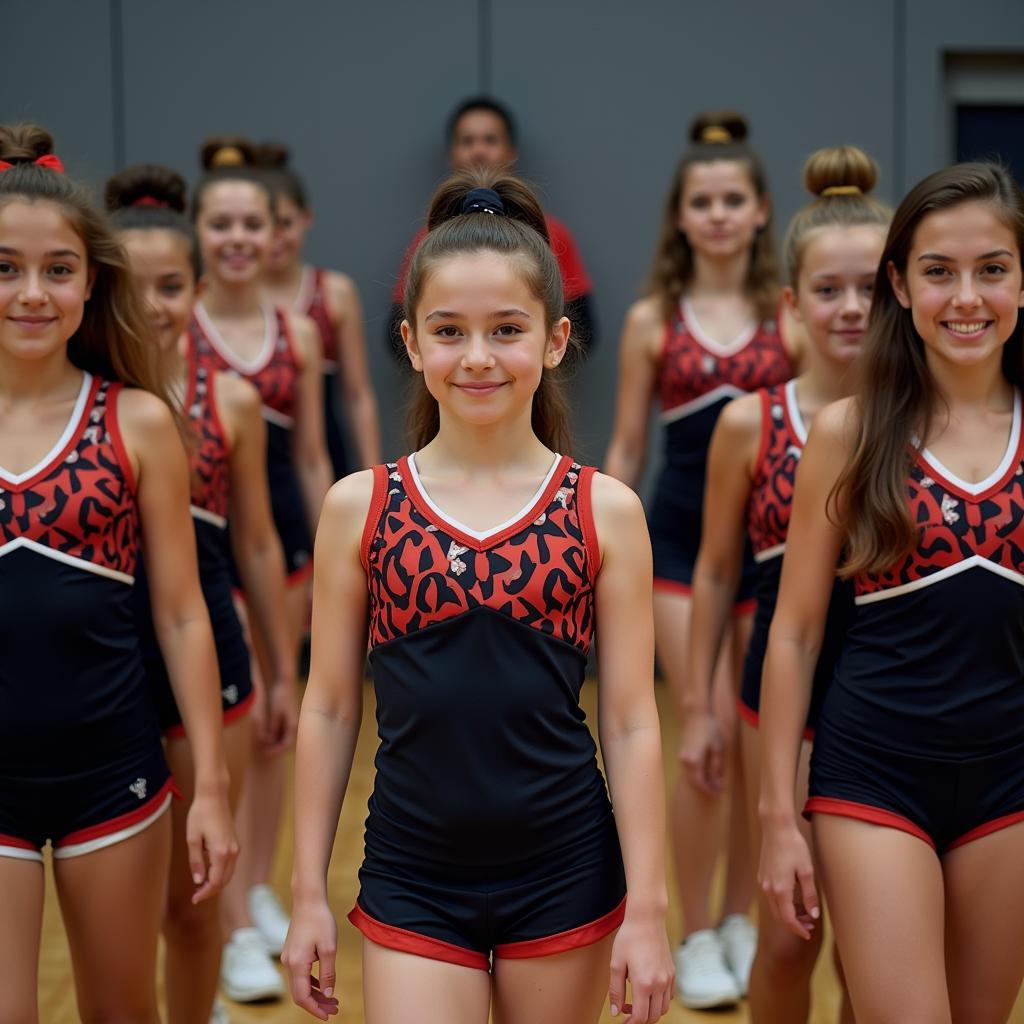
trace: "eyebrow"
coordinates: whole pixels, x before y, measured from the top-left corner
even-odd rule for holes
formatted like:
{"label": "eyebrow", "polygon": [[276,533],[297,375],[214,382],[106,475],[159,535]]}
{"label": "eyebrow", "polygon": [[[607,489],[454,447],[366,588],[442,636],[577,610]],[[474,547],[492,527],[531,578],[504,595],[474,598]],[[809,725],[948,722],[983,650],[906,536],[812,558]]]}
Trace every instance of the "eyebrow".
{"label": "eyebrow", "polygon": [[[979,261],[992,259],[1000,257],[1008,257],[1012,258],[1013,254],[1009,251],[1004,249],[1000,249],[982,255],[975,258],[975,261]],[[955,260],[951,257],[936,253],[925,253],[918,257],[918,261],[927,260],[945,262],[955,262]]]}
{"label": "eyebrow", "polygon": [[[64,258],[71,257],[77,259],[81,258],[80,254],[73,250],[63,249],[48,252],[44,254],[44,258]],[[17,256],[22,255],[21,251],[14,248],[0,246],[0,254]]]}
{"label": "eyebrow", "polygon": [[[498,318],[513,316],[517,316],[529,319],[533,319],[528,312],[517,308],[510,308],[493,312],[491,316]],[[425,316],[425,323],[438,319],[456,319],[460,317],[460,313],[444,310],[436,310]]]}

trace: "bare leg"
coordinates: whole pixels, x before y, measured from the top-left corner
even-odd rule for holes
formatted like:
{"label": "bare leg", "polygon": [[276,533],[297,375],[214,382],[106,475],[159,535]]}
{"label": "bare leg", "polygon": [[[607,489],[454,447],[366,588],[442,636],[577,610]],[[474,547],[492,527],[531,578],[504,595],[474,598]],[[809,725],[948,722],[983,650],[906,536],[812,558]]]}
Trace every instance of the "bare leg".
{"label": "bare leg", "polygon": [[[215,897],[193,906],[191,899],[195,886],[191,879],[185,835],[187,812],[195,789],[191,751],[186,737],[167,741],[166,756],[177,785],[185,798],[172,804],[172,849],[168,898],[163,930],[166,943],[165,971],[168,1024],[194,1024],[209,1019],[217,989],[223,941],[219,901]],[[233,809],[237,803],[251,749],[251,722],[246,716],[224,728],[224,743],[230,778],[229,798]]]}
{"label": "bare leg", "polygon": [[497,958],[494,966],[493,1024],[596,1024],[607,997],[611,951],[614,938],[613,934],[598,942],[585,947],[552,956],[519,960]]}
{"label": "bare leg", "polygon": [[156,962],[157,942],[165,904],[171,840],[171,817],[166,813],[144,831],[127,840],[83,856],[53,861],[57,890],[72,957],[79,1014],[83,1024],[160,1024],[156,992]]}
{"label": "bare leg", "polygon": [[364,938],[363,943],[363,983],[365,1024],[395,1024],[414,1021],[418,1024],[487,1024],[490,998],[490,975],[485,971],[424,958],[382,947]]}
{"label": "bare leg", "polygon": [[44,895],[44,865],[40,862],[0,856],[0,938],[0,1021],[12,1024],[38,1024],[37,996],[39,955]]}
{"label": "bare leg", "polygon": [[815,845],[856,1020],[861,1024],[951,1024],[944,950],[945,899],[942,867],[933,849],[921,840],[901,831],[833,815],[817,814],[812,822]]}
{"label": "bare leg", "polygon": [[1024,976],[1024,888],[1019,874],[1024,857],[1024,824],[1017,824],[952,850],[943,859],[946,900],[946,965],[954,1024],[1002,1024],[1008,1019]]}

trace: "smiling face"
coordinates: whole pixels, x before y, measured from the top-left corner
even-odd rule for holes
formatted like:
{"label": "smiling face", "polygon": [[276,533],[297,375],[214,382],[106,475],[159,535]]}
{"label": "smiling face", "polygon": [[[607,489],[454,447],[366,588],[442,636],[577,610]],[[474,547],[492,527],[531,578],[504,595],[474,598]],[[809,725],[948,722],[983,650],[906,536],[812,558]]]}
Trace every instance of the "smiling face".
{"label": "smiling face", "polygon": [[449,159],[452,170],[459,170],[480,166],[492,169],[509,168],[515,161],[517,156],[503,119],[493,111],[485,109],[471,109],[461,116],[455,126],[449,144]]}
{"label": "smiling face", "polygon": [[787,287],[786,296],[797,319],[803,323],[811,340],[819,352],[837,362],[848,363],[859,355],[870,309],[875,279],[885,240],[885,227],[876,225],[832,226],[817,229],[805,240],[795,291]]}
{"label": "smiling face", "polygon": [[272,273],[287,270],[300,260],[305,237],[312,220],[312,212],[300,208],[291,197],[282,194],[277,197],[274,238],[266,268]]}
{"label": "smiling face", "polygon": [[511,423],[529,415],[544,367],[553,368],[564,357],[569,335],[569,321],[563,318],[549,328],[543,302],[530,290],[518,259],[491,252],[475,252],[440,259],[426,276],[415,309],[415,327],[404,321],[402,331],[411,363],[423,376],[426,387],[438,402],[443,416],[478,426]]}
{"label": "smiling face", "polygon": [[0,349],[6,355],[21,359],[47,358],[62,350],[81,325],[85,304],[91,293],[92,279],[85,243],[71,225],[58,205],[48,201],[25,201],[15,199],[0,206]]}
{"label": "smiling face", "polygon": [[196,226],[205,273],[226,284],[246,284],[256,279],[263,273],[274,235],[274,223],[268,194],[257,184],[241,180],[227,180],[209,185],[203,190]]}
{"label": "smiling face", "polygon": [[187,328],[196,294],[196,283],[187,239],[179,232],[168,229],[131,229],[120,233],[120,239],[126,250],[132,275],[145,301],[147,311],[155,328],[159,345],[163,351],[171,350]]}
{"label": "smiling face", "polygon": [[927,359],[965,366],[1000,358],[1002,347],[1015,327],[1024,298],[1020,249],[1015,233],[1005,224],[992,202],[968,201],[925,215],[914,232],[904,274],[890,262],[887,270],[896,298],[903,307],[911,311],[915,330],[923,341]]}
{"label": "smiling face", "polygon": [[685,170],[677,226],[685,235],[692,249],[707,258],[728,259],[749,251],[754,241],[757,230],[766,224],[769,216],[768,199],[759,197],[752,181],[749,169],[741,160],[714,160],[692,164]]}

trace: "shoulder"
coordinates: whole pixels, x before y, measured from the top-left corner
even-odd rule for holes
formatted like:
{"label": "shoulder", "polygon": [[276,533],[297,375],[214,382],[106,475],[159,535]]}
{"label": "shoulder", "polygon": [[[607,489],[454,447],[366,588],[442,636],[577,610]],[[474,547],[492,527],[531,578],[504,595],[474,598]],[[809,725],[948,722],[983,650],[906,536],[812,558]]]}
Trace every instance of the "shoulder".
{"label": "shoulder", "polygon": [[289,328],[299,354],[305,360],[319,351],[320,338],[318,330],[315,324],[306,314],[293,311],[281,311]]}
{"label": "shoulder", "polygon": [[762,419],[762,400],[763,391],[758,391],[733,399],[727,403],[720,414],[716,429],[726,436],[738,439],[760,434]]}
{"label": "shoulder", "polygon": [[665,320],[660,299],[652,294],[632,302],[626,313],[626,324],[633,327],[661,331],[664,327]]}
{"label": "shoulder", "polygon": [[166,402],[156,395],[142,389],[126,386],[118,394],[116,408],[119,428],[126,434],[138,439],[159,438],[169,432],[174,433],[176,429],[173,414]]}
{"label": "shoulder", "polygon": [[595,470],[592,477],[591,492],[591,502],[595,519],[600,530],[601,521],[608,526],[625,525],[635,521],[644,522],[644,510],[640,499],[636,492],[616,478]]}
{"label": "shoulder", "polygon": [[323,274],[323,290],[329,312],[344,315],[358,299],[358,289],[352,277],[342,272],[324,269]]}
{"label": "shoulder", "polygon": [[856,398],[851,396],[827,405],[816,414],[810,429],[808,444],[813,440],[819,448],[825,445],[847,452],[853,451],[860,431],[860,415],[859,404]]}
{"label": "shoulder", "polygon": [[331,486],[324,501],[321,513],[321,527],[327,529],[336,536],[349,537],[358,540],[362,535],[366,519],[369,514],[374,495],[376,474],[374,470],[368,468],[346,476]]}

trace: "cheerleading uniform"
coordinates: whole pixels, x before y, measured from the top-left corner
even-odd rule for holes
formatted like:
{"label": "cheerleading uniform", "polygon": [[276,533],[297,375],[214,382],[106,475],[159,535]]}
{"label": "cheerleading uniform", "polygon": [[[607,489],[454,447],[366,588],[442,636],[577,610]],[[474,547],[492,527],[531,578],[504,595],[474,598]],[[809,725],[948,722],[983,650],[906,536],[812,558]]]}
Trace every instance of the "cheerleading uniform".
{"label": "cheerleading uniform", "polygon": [[[684,299],[665,331],[656,387],[661,407],[661,420],[665,427],[664,462],[648,515],[654,560],[655,588],[689,594],[701,535],[707,452],[717,419],[724,405],[732,398],[757,389],[783,383],[792,376],[791,365],[775,319],[753,325],[726,347],[716,342],[701,330],[688,301]],[[749,545],[746,549],[737,611],[751,610],[755,568]]]}
{"label": "cheerleading uniform", "polygon": [[[190,508],[196,539],[200,581],[216,644],[224,724],[236,720],[248,710],[253,698],[249,652],[232,597],[233,575],[227,530],[230,483],[229,442],[216,408],[214,374],[190,357],[183,407],[195,432],[197,441],[190,455],[191,483]],[[156,637],[148,588],[145,584],[144,565],[140,562],[135,595],[135,615],[146,669],[164,735],[179,737],[186,734]]]}
{"label": "cheerleading uniform", "polygon": [[261,352],[254,360],[244,360],[230,349],[201,305],[197,303],[189,328],[189,355],[211,371],[227,372],[247,379],[255,386],[261,397],[263,417],[267,425],[267,472],[273,520],[284,550],[289,586],[302,581],[312,570],[312,544],[302,494],[293,463],[290,444],[290,432],[294,426],[300,368],[287,317],[280,309],[264,306],[266,332]]}
{"label": "cheerleading uniform", "polygon": [[[746,654],[739,701],[739,712],[751,725],[758,726],[762,673],[770,626],[776,604],[792,504],[796,472],[808,434],[797,403],[796,380],[758,391],[761,407],[761,438],[752,480],[748,513],[748,525],[754,559],[758,566],[755,593],[757,603],[751,638]],[[812,739],[825,690],[831,680],[844,637],[853,617],[853,589],[851,583],[837,579],[834,584],[821,648],[815,670],[805,738]]]}
{"label": "cheerleading uniform", "polygon": [[42,861],[41,848],[49,840],[58,859],[82,855],[120,842],[143,831],[167,809],[173,791],[136,638],[132,609],[132,585],[141,541],[134,473],[118,427],[116,406],[121,386],[85,374],[68,426],[51,450],[36,466],[18,475],[0,468],[0,737],[0,856]]}
{"label": "cheerleading uniform", "polygon": [[810,796],[805,813],[834,813],[902,830],[932,845],[940,853],[1024,819],[1024,458],[1024,433],[1021,428],[1021,396],[1016,394],[1010,441],[1001,464],[988,478],[975,484],[960,480],[927,450],[915,454],[908,480],[909,511],[919,537],[915,548],[887,571],[856,576],[856,616],[822,709],[811,766]]}
{"label": "cheerleading uniform", "polygon": [[380,741],[366,827],[360,894],[349,919],[375,943],[435,959],[487,970],[491,956],[521,958],[552,954],[596,942],[619,926],[624,915],[625,875],[612,811],[579,698],[594,630],[594,585],[599,556],[590,503],[592,471],[559,455],[534,498],[518,516],[496,529],[480,533],[452,520],[434,505],[418,480],[414,455],[374,469],[374,490],[361,547],[369,588],[370,650]]}
{"label": "cheerleading uniform", "polygon": [[350,471],[343,428],[344,423],[340,400],[339,387],[340,359],[336,334],[328,309],[325,288],[326,270],[306,265],[303,269],[298,294],[294,304],[295,310],[308,316],[316,325],[322,341],[322,357],[325,433],[326,442],[335,478],[340,479]]}

